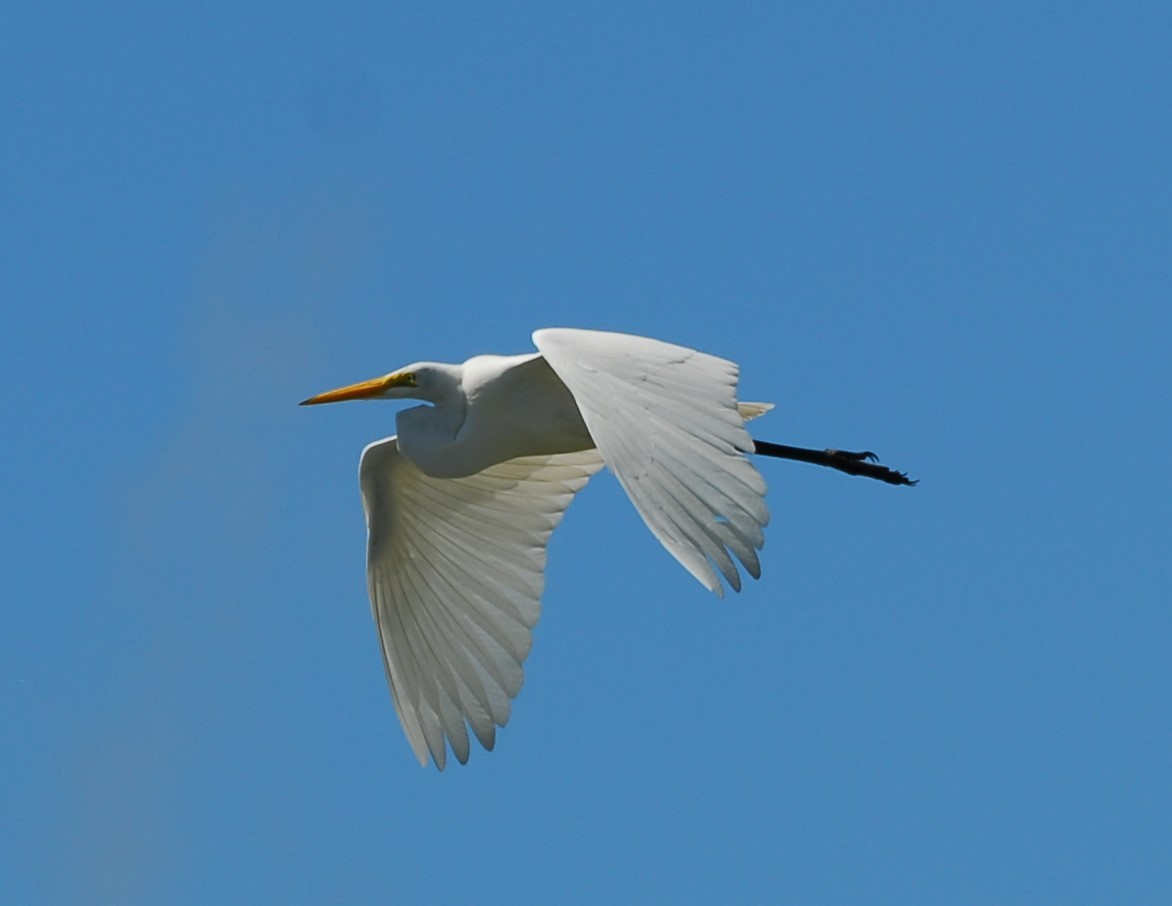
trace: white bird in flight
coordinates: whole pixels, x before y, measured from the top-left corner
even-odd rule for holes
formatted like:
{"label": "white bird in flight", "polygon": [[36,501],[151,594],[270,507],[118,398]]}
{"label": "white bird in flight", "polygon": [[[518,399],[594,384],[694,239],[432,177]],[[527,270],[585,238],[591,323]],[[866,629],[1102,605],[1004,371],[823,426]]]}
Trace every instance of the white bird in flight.
{"label": "white bird in flight", "polygon": [[804,449],[752,440],[743,423],[768,411],[772,404],[737,402],[738,365],[704,353],[650,338],[580,329],[542,329],[532,334],[537,354],[474,357],[462,364],[416,363],[384,376],[312,396],[301,405],[360,399],[417,399],[429,403],[397,413],[397,435],[372,443],[362,453],[359,476],[368,530],[368,589],[393,703],[419,763],[445,767],[447,746],[462,764],[470,754],[469,727],[484,748],[493,749],[497,727],[507,723],[540,610],[547,542],[575,494],[605,465],[609,467],[656,538],[704,587],[721,596],[721,576],[738,592],[742,583],[734,558],[755,579],[761,574],[758,556],[768,518],[764,480],[745,454],[755,453],[814,463],[899,485],[915,484],[903,474],[877,464],[872,453]]}

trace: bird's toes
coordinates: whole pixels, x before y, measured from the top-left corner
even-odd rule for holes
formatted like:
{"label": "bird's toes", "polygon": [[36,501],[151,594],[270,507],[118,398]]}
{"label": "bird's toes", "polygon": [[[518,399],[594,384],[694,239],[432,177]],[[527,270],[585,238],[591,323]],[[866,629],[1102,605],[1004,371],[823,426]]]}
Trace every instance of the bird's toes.
{"label": "bird's toes", "polygon": [[857,462],[867,461],[878,462],[878,457],[874,452],[868,451],[856,452],[835,450],[831,452],[837,456]]}

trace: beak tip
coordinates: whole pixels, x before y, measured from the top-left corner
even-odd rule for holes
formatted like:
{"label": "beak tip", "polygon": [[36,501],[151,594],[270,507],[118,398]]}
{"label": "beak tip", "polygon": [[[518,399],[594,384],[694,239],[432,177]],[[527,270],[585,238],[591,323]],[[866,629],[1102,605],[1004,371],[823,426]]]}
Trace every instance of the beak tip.
{"label": "beak tip", "polygon": [[314,405],[339,402],[350,400],[371,399],[380,397],[387,388],[389,375],[382,377],[349,385],[312,396],[299,403],[300,406]]}

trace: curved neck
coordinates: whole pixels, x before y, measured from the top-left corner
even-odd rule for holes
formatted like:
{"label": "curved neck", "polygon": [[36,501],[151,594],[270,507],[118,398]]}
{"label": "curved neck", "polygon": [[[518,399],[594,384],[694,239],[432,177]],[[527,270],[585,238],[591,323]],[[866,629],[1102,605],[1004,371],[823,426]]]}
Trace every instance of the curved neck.
{"label": "curved neck", "polygon": [[431,405],[416,406],[399,412],[396,417],[399,449],[404,456],[426,474],[436,477],[455,477],[461,473],[461,465],[456,459],[456,438],[464,424],[467,413],[467,399],[463,386],[462,366],[456,365],[430,366],[445,371],[444,380],[429,381],[415,395]]}

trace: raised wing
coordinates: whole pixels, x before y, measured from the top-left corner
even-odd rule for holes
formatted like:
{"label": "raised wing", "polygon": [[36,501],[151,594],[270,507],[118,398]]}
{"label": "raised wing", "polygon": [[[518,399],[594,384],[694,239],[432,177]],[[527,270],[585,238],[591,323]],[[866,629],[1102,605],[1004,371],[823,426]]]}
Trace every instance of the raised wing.
{"label": "raised wing", "polygon": [[393,701],[406,735],[422,765],[429,755],[441,770],[446,762],[445,739],[461,764],[469,757],[468,725],[485,749],[493,749],[496,727],[504,725],[523,680],[522,664],[531,647],[531,631],[539,617],[548,539],[575,494],[603,465],[597,451],[513,459],[463,479],[437,479],[426,476],[400,454],[394,436],[367,446],[361,458],[360,481],[368,528],[368,587]]}
{"label": "raised wing", "polygon": [[603,457],[654,535],[689,572],[716,595],[724,594],[716,569],[736,591],[742,583],[730,552],[755,579],[760,573],[758,556],[769,515],[764,501],[765,481],[743,454],[755,448],[742,422],[765,411],[761,404],[750,404],[742,415],[735,397],[739,369],[734,363],[683,347],[637,336],[575,329],[544,329],[533,333],[535,345],[574,396],[585,423]]}

